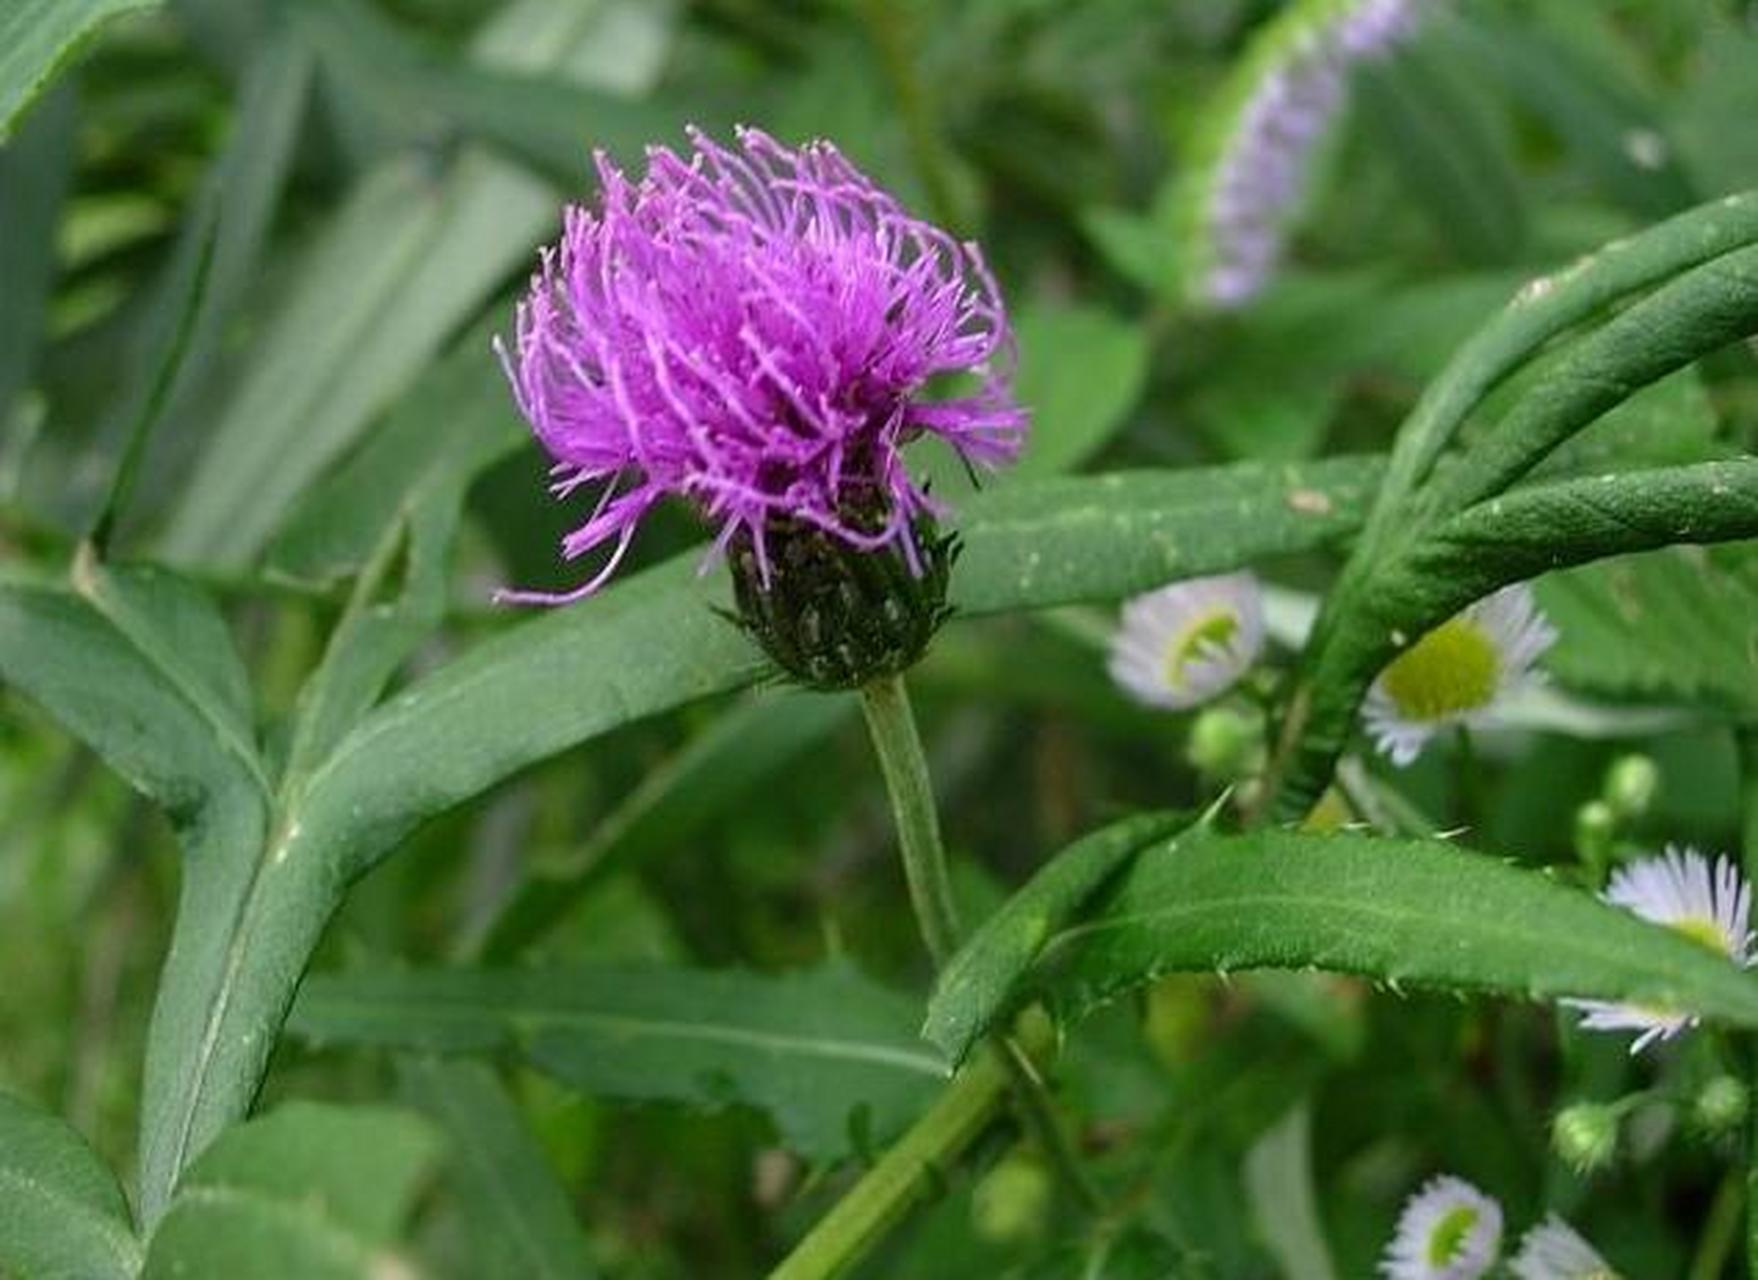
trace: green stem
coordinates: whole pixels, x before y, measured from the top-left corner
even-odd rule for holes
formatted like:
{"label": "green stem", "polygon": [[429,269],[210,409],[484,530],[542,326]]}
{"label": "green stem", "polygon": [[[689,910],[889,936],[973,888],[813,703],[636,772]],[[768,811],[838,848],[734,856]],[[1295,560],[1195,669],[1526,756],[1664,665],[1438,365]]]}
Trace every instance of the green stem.
{"label": "green stem", "polygon": [[890,797],[910,899],[925,943],[936,970],[941,969],[957,949],[960,933],[945,859],[928,767],[906,689],[901,676],[893,675],[872,680],[860,690],[861,703]]}
{"label": "green stem", "polygon": [[[960,934],[926,759],[902,676],[894,675],[872,680],[860,690],[861,702],[891,799],[909,893],[922,935],[937,972],[944,967],[958,947]],[[1088,1211],[1098,1211],[1101,1199],[1083,1168],[1044,1081],[1028,1055],[1005,1033],[997,1033],[990,1040],[1013,1078],[1022,1119],[1035,1134],[1062,1181]]]}
{"label": "green stem", "polygon": [[1457,775],[1461,821],[1469,830],[1473,840],[1481,837],[1480,828],[1485,811],[1480,774],[1482,765],[1473,736],[1468,726],[1461,724],[1456,729],[1457,751]]}
{"label": "green stem", "polygon": [[1739,1235],[1740,1216],[1745,1198],[1745,1186],[1737,1171],[1730,1170],[1720,1185],[1705,1222],[1698,1249],[1688,1273],[1688,1280],[1716,1280],[1724,1274],[1728,1258],[1732,1253]]}
{"label": "green stem", "polygon": [[[921,1199],[942,1182],[943,1173],[986,1128],[1007,1097],[1011,1074],[999,1053],[989,1049],[973,1060],[917,1123],[873,1167],[814,1228],[772,1274],[769,1280],[822,1280],[846,1274]],[[1050,1035],[1046,1025],[1028,1046],[1035,1052],[1047,1051]]]}

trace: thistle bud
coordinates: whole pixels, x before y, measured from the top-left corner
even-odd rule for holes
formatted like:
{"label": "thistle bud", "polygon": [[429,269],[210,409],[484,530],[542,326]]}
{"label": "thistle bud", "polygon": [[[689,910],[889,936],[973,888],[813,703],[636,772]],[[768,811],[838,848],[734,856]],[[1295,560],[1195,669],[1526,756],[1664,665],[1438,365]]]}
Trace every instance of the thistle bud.
{"label": "thistle bud", "polygon": [[856,688],[876,678],[900,673],[915,663],[950,610],[945,601],[952,566],[959,550],[955,537],[940,537],[928,520],[917,521],[918,545],[907,548],[888,543],[867,551],[814,526],[791,521],[771,527],[765,540],[766,565],[749,538],[735,539],[729,555],[739,622],[782,670],[805,687],[830,691]]}

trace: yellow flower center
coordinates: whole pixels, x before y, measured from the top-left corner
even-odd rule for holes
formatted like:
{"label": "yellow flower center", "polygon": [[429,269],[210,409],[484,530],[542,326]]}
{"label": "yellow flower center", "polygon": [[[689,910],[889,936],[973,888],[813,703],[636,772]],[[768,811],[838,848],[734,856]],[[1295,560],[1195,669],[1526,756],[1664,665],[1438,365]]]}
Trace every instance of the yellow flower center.
{"label": "yellow flower center", "polygon": [[1461,1205],[1451,1210],[1439,1220],[1430,1236],[1427,1261],[1432,1265],[1440,1266],[1454,1260],[1461,1249],[1467,1236],[1476,1223],[1478,1215],[1477,1210],[1470,1206]]}
{"label": "yellow flower center", "polygon": [[1495,644],[1479,624],[1467,617],[1459,615],[1431,631],[1386,667],[1381,677],[1382,687],[1404,718],[1419,721],[1434,721],[1487,706],[1495,694],[1500,661]]}
{"label": "yellow flower center", "polygon": [[1176,690],[1186,687],[1186,670],[1192,662],[1216,653],[1226,652],[1239,629],[1238,616],[1230,609],[1218,608],[1198,617],[1174,637],[1167,648],[1165,658],[1165,676],[1170,687]]}
{"label": "yellow flower center", "polygon": [[1720,954],[1729,955],[1731,951],[1721,929],[1714,920],[1704,917],[1689,917],[1668,923],[1668,928]]}

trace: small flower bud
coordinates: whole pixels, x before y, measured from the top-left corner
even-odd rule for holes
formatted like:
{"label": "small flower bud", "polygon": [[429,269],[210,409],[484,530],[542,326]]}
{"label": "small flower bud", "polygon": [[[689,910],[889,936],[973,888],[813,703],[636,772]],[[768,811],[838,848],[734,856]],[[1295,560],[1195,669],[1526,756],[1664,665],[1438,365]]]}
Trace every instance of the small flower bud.
{"label": "small flower bud", "polygon": [[1255,770],[1262,757],[1263,743],[1263,723],[1261,717],[1226,707],[1213,707],[1203,711],[1193,723],[1186,746],[1186,758],[1193,767],[1204,775],[1235,782]]}
{"label": "small flower bud", "polygon": [[1564,1108],[1553,1119],[1551,1134],[1553,1148],[1561,1159],[1578,1173],[1590,1173],[1607,1165],[1615,1154],[1619,1135],[1618,1113],[1614,1107],[1598,1103],[1578,1102]]}
{"label": "small flower bud", "polygon": [[971,1208],[973,1229],[980,1238],[998,1243],[1024,1242],[1040,1234],[1048,1220],[1052,1188],[1050,1176],[1037,1161],[1016,1153],[997,1165],[975,1186]]}
{"label": "small flower bud", "polygon": [[1745,1124],[1749,1109],[1749,1092],[1747,1086],[1735,1077],[1723,1074],[1710,1079],[1693,1097],[1690,1107],[1690,1116],[1693,1127],[1704,1136],[1713,1137],[1735,1132]]}
{"label": "small flower bud", "polygon": [[1654,761],[1646,755],[1630,754],[1616,760],[1606,774],[1603,799],[1617,818],[1625,822],[1645,816],[1658,793],[1660,781],[1659,771]]}
{"label": "small flower bud", "polygon": [[1585,865],[1599,873],[1611,863],[1617,818],[1610,806],[1600,799],[1584,803],[1576,812],[1574,820],[1574,843],[1577,855]]}

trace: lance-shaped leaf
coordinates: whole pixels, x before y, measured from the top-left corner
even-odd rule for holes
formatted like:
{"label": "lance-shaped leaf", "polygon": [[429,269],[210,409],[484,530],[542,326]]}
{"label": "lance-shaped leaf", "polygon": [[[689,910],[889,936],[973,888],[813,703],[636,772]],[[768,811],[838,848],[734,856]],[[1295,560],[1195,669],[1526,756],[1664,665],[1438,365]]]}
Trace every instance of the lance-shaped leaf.
{"label": "lance-shaped leaf", "polygon": [[1230,837],[1194,828],[1141,854],[1090,919],[1061,931],[1046,947],[1039,981],[1061,1007],[1075,1014],[1167,972],[1314,967],[1361,975],[1396,987],[1417,986],[1545,999],[1578,996],[1689,1011],[1740,1026],[1758,1026],[1758,977],[1741,971],[1718,952],[1546,877],[1440,841],[1397,840],[1350,834],[1323,836],[1270,830]]}
{"label": "lance-shaped leaf", "polygon": [[549,1074],[589,1092],[631,1100],[666,1100],[715,1107],[738,1102],[767,1112],[785,1142],[812,1158],[835,1159],[867,1138],[882,1142],[900,1130],[927,1104],[947,1076],[941,1061],[915,1038],[916,1003],[869,981],[845,965],[782,976],[653,968],[431,971],[310,977],[301,989],[289,1029],[316,1043],[364,1044],[447,1053],[511,1051]]}
{"label": "lance-shaped leaf", "polygon": [[127,1204],[113,1174],[75,1131],[59,1119],[0,1092],[0,1269],[33,1280],[129,1280],[138,1273],[143,1252],[133,1230]]}
{"label": "lance-shaped leaf", "polygon": [[58,71],[108,21],[128,11],[157,7],[159,0],[13,0],[0,15],[0,143],[6,139],[17,116],[41,93]]}

